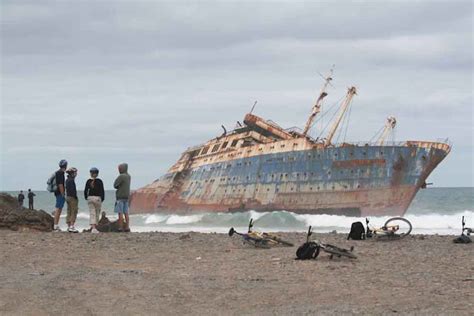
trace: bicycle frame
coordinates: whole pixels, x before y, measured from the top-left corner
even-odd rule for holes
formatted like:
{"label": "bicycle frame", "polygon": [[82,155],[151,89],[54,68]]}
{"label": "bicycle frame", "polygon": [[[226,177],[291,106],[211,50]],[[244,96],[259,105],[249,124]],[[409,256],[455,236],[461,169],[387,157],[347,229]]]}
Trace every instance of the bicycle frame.
{"label": "bicycle frame", "polygon": [[366,237],[370,238],[374,235],[380,234],[389,235],[394,234],[400,229],[400,225],[393,225],[383,226],[379,228],[369,226],[369,220],[370,219],[366,218]]}

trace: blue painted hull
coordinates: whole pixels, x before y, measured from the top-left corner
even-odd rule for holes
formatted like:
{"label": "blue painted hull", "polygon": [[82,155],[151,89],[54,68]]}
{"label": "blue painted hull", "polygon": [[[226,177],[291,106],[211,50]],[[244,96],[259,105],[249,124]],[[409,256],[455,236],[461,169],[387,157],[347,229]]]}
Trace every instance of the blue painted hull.
{"label": "blue painted hull", "polygon": [[442,161],[449,151],[443,148],[416,146],[360,146],[346,145],[344,146],[259,154],[251,156],[202,164],[185,171],[169,172],[151,185],[136,191],[132,197],[132,207],[137,212],[155,212],[180,213],[217,211],[222,212],[251,210],[262,211],[285,210],[294,212],[315,214],[319,213],[357,216],[380,215],[403,215],[417,192],[433,169]]}

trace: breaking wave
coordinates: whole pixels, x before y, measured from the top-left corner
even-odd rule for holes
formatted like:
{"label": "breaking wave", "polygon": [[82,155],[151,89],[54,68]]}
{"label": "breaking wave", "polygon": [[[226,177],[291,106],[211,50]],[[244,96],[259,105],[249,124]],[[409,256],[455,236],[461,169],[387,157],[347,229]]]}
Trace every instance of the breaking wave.
{"label": "breaking wave", "polygon": [[[251,211],[239,213],[208,213],[188,215],[169,215],[153,214],[133,215],[132,219],[138,231],[173,231],[180,232],[185,231],[214,232],[225,233],[232,227],[242,230],[246,229],[250,219],[254,219],[254,228],[269,231],[305,231],[310,224],[318,232],[330,232],[335,230],[342,233],[348,232],[352,223],[360,220],[365,223],[364,218],[332,215],[320,215],[298,214],[282,211],[259,213]],[[461,210],[453,214],[445,215],[432,213],[424,215],[409,214],[405,217],[413,224],[413,234],[459,234],[461,230],[461,217],[464,216],[468,226],[474,226],[474,210]],[[389,217],[370,217],[371,223],[375,226],[382,226]]]}

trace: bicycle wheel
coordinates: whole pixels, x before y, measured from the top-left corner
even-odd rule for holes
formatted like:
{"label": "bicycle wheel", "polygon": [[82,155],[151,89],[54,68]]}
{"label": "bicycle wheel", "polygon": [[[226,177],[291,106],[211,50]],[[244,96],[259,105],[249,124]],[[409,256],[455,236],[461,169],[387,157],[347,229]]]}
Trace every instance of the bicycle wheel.
{"label": "bicycle wheel", "polygon": [[284,240],[277,236],[268,234],[267,235],[266,237],[277,242],[278,243],[285,246],[293,247],[294,245],[294,244],[288,241]]}
{"label": "bicycle wheel", "polygon": [[391,235],[386,235],[389,237],[395,237],[402,238],[410,234],[412,230],[412,225],[407,219],[400,217],[394,217],[387,220],[384,225],[385,228],[389,228],[391,226],[398,226],[398,229]]}
{"label": "bicycle wheel", "polygon": [[331,255],[344,256],[352,259],[356,259],[357,257],[357,256],[353,254],[350,250],[342,248],[332,245],[326,244],[324,250],[326,252],[330,253]]}
{"label": "bicycle wheel", "polygon": [[270,248],[270,245],[269,245],[267,240],[262,239],[246,238],[244,239],[244,243],[251,245],[257,248],[262,248],[266,249]]}

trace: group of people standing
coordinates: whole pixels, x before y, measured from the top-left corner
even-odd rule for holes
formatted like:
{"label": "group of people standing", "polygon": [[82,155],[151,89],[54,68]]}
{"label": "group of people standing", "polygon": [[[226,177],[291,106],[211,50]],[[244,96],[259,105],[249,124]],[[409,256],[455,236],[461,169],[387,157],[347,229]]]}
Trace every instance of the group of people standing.
{"label": "group of people standing", "polygon": [[[35,209],[34,208],[34,197],[37,195],[30,190],[32,189],[28,189],[28,195],[27,193],[28,203],[28,208],[31,210]],[[18,202],[20,207],[23,207],[24,202],[25,198],[25,195],[24,195],[22,190],[21,190],[17,198],[18,198]]]}
{"label": "group of people standing", "polygon": [[[78,231],[75,226],[78,210],[78,198],[75,180],[79,171],[75,167],[67,168],[68,162],[64,159],[59,162],[59,169],[55,173],[55,182],[57,187],[54,192],[56,199],[54,218],[54,231],[61,231],[59,224],[60,216],[65,203],[67,203],[67,211],[66,222],[68,226],[67,232],[77,233]],[[84,197],[88,205],[90,216],[90,231],[93,233],[98,233],[97,227],[101,211],[102,204],[105,198],[105,194],[103,181],[98,176],[100,171],[93,166],[89,171],[91,176],[86,182],[84,192]],[[116,190],[116,200],[114,210],[118,215],[119,225],[119,229],[123,231],[129,231],[130,224],[129,217],[129,202],[131,177],[128,173],[128,164],[123,163],[118,166],[119,175],[114,182],[114,187]],[[67,173],[67,179],[64,178]]]}

